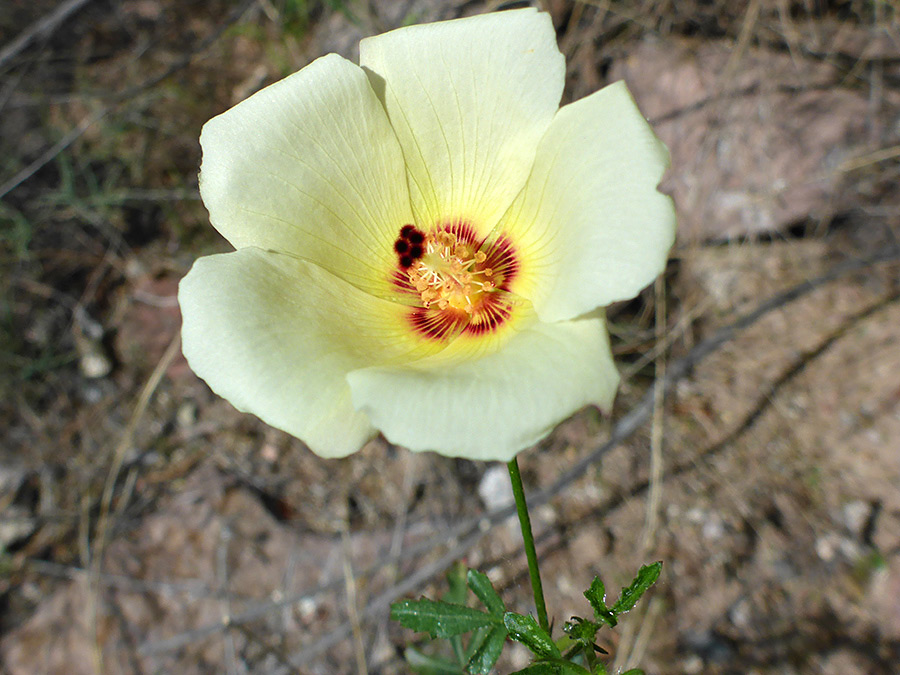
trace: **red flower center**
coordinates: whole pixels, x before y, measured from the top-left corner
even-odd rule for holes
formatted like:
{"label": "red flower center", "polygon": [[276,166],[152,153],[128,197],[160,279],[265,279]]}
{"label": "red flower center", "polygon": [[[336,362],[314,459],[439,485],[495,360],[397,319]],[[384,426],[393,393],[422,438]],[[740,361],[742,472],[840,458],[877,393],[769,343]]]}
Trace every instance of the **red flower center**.
{"label": "red flower center", "polygon": [[411,225],[403,225],[394,244],[398,267],[393,276],[394,283],[403,292],[417,296],[417,301],[410,311],[410,323],[417,332],[430,339],[446,340],[464,333],[478,335],[497,330],[512,314],[512,299],[508,286],[518,271],[518,262],[514,248],[505,236],[490,240],[477,240],[474,228],[464,220],[440,225],[428,234]]}

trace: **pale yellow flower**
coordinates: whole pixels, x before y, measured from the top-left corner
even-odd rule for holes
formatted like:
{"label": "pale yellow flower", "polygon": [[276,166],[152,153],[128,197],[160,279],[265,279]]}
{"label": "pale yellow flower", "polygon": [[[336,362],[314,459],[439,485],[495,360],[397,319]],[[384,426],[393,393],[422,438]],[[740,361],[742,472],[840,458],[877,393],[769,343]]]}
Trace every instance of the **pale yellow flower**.
{"label": "pale yellow flower", "polygon": [[302,439],[318,455],[334,457],[351,454],[380,431],[390,441],[410,449],[478,459],[507,460],[544,436],[559,422],[586,405],[610,408],[618,382],[601,307],[633,296],[662,270],[675,233],[672,201],[655,190],[669,158],[621,82],[559,109],[566,70],[548,14],[527,9],[404,28],[361,41],[360,67],[332,53],[207,122],[202,133],[201,193],[213,225],[238,250],[199,259],[180,286],[184,352],[193,370],[236,407]]}

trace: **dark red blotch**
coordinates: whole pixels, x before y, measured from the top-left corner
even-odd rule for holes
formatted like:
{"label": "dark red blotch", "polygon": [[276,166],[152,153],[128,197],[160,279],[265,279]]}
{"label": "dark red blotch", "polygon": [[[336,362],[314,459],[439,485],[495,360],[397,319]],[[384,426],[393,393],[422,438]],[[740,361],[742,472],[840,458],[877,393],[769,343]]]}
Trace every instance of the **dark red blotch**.
{"label": "dark red blotch", "polygon": [[412,224],[406,224],[400,229],[398,237],[395,242],[394,249],[398,256],[398,264],[403,269],[407,269],[417,260],[423,256],[424,252],[422,245],[426,235]]}

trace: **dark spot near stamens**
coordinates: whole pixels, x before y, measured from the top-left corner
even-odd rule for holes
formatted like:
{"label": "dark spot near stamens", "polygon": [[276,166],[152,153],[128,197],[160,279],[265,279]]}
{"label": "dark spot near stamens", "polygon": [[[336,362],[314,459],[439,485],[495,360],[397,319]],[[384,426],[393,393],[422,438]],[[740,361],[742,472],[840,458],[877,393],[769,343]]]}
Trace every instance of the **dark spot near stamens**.
{"label": "dark spot near stamens", "polygon": [[403,239],[399,239],[395,242],[394,247],[395,251],[399,254],[404,254],[409,250],[409,246],[408,242]]}
{"label": "dark spot near stamens", "polygon": [[409,250],[408,255],[414,260],[421,258],[424,252],[422,246],[418,245],[413,245]]}
{"label": "dark spot near stamens", "polygon": [[407,268],[411,266],[413,262],[413,258],[408,254],[400,255],[399,263],[402,268]]}
{"label": "dark spot near stamens", "polygon": [[413,230],[407,237],[410,243],[415,244],[419,244],[423,243],[425,237],[423,233],[417,230]]}
{"label": "dark spot near stamens", "polygon": [[400,231],[400,237],[405,239],[409,237],[416,230],[415,226],[411,224],[407,224],[402,227]]}

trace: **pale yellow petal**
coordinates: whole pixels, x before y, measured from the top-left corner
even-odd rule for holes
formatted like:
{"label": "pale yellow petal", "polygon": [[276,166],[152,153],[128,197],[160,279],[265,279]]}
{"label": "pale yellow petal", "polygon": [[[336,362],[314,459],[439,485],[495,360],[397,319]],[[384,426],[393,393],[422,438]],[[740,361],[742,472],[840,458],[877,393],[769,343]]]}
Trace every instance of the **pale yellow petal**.
{"label": "pale yellow petal", "polygon": [[487,234],[521,189],[530,170],[537,145],[558,107],[564,83],[565,66],[549,15],[529,8],[475,16],[452,21],[406,27],[360,42],[360,64],[366,68],[384,104],[402,146],[408,169],[411,197],[417,221],[424,229],[449,219],[468,219],[480,234]]}
{"label": "pale yellow petal", "polygon": [[657,186],[668,163],[668,153],[641,114],[624,84],[619,82],[561,109],[541,142],[527,186],[497,228],[509,236],[519,249],[522,269],[512,289],[531,299],[542,321],[566,320],[618,300],[633,297],[663,270],[675,235],[675,213],[671,198],[658,193]]}
{"label": "pale yellow petal", "polygon": [[304,440],[314,452],[327,458],[351,454],[376,433],[366,416],[352,408],[346,376],[349,371],[372,365],[406,362],[436,350],[409,332],[404,307],[372,297],[315,265],[290,256],[246,247],[232,253],[200,258],[179,286],[179,301],[183,316],[183,351],[192,369],[217,392],[241,411],[253,413],[269,424]]}
{"label": "pale yellow petal", "polygon": [[404,164],[400,148],[383,108],[361,68],[335,54],[320,58],[298,72],[266,88],[204,125],[201,137],[203,156],[200,178],[200,192],[213,224],[236,248],[251,246],[290,253],[318,264],[366,291],[385,297],[391,293],[388,272],[396,265],[393,243],[401,226],[412,221]]}
{"label": "pale yellow petal", "polygon": [[416,451],[430,451],[477,460],[509,460],[519,451],[532,445],[548,434],[554,426],[584,406],[597,405],[607,410],[611,407],[619,379],[610,351],[604,319],[601,315],[553,324],[535,323],[519,332],[500,350],[480,358],[432,368],[429,358],[418,364],[364,368],[347,374],[354,403],[390,441]]}

